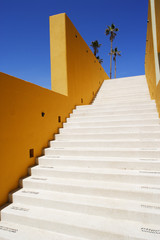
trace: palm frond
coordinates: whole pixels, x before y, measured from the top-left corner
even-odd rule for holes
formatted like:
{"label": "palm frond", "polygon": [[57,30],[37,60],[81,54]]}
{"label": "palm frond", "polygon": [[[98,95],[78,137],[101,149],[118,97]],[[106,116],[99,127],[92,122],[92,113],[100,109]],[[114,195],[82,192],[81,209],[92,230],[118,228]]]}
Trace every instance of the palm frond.
{"label": "palm frond", "polygon": [[98,48],[102,45],[98,43],[98,40],[94,40],[96,41],[92,41],[90,46],[92,47],[94,51],[94,52],[95,57],[98,52]]}
{"label": "palm frond", "polygon": [[118,56],[121,56],[121,51],[118,51],[118,48],[116,46],[115,49],[112,49],[112,53],[114,56],[115,58],[118,54]]}
{"label": "palm frond", "polygon": [[111,25],[111,29],[115,29],[115,25],[112,23]]}

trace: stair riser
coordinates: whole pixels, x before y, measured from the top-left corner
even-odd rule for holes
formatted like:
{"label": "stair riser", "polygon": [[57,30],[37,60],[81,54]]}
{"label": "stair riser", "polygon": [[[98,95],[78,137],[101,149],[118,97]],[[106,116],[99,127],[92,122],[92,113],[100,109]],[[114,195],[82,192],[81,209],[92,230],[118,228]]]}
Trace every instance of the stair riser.
{"label": "stair riser", "polygon": [[150,96],[149,93],[139,94],[141,93],[133,94],[135,93],[129,94],[124,93],[119,94],[115,95],[117,94],[112,94],[112,95],[105,93],[104,94],[98,93],[95,99],[100,100],[104,100],[113,99],[111,100],[120,99],[140,99],[140,100],[144,98],[145,99],[146,99],[150,100]]}
{"label": "stair riser", "polygon": [[151,113],[153,114],[133,115],[111,115],[105,116],[105,114],[102,116],[101,117],[99,113],[97,118],[97,116],[88,116],[84,117],[86,116],[81,117],[77,116],[71,116],[71,118],[67,118],[67,122],[71,123],[72,122],[93,122],[102,121],[102,122],[106,120],[107,121],[112,120],[110,121],[115,120],[132,120],[130,121],[135,120],[145,120],[150,119],[148,120],[155,119],[159,120],[158,117],[158,113]]}
{"label": "stair riser", "polygon": [[145,161],[143,160],[142,162],[134,161],[136,162],[116,161],[101,161],[99,160],[95,161],[90,160],[90,161],[86,159],[87,160],[76,160],[76,157],[75,160],[65,160],[58,158],[57,160],[53,159],[40,159],[39,157],[39,164],[43,166],[56,167],[78,167],[83,168],[87,167],[92,168],[105,168],[122,169],[126,169],[131,170],[129,169],[140,170],[152,170],[150,169],[157,171],[157,169],[160,169],[160,162],[156,162],[150,161],[152,162]]}
{"label": "stair riser", "polygon": [[152,191],[145,192],[139,191],[142,189],[140,188],[136,190],[138,191],[130,191],[118,189],[110,189],[94,188],[90,188],[86,186],[76,186],[68,185],[52,184],[48,184],[44,182],[38,182],[31,180],[33,181],[27,181],[23,180],[23,187],[28,188],[37,189],[35,190],[41,189],[43,190],[54,191],[77,194],[82,194],[92,196],[97,196],[101,197],[114,198],[126,199],[146,202],[150,202],[159,204],[160,192],[160,191],[157,191],[157,193],[153,193]]}
{"label": "stair riser", "polygon": [[104,151],[94,151],[94,148],[93,151],[89,150],[84,151],[82,150],[65,150],[61,149],[57,150],[49,149],[45,149],[45,153],[46,155],[50,155],[71,156],[83,156],[85,157],[90,156],[115,157],[119,157],[144,158],[160,158],[160,151],[154,151],[130,150],[127,151],[127,149],[125,150],[116,150],[113,148],[112,150]]}
{"label": "stair riser", "polygon": [[134,87],[136,89],[140,89],[147,88],[147,85],[146,80],[133,80],[135,81],[131,80],[132,81],[126,80],[115,80],[117,81],[112,80],[111,81],[103,82],[103,84],[101,88],[102,89],[111,89],[111,87],[114,91],[114,89],[118,91],[120,89],[132,89]]}
{"label": "stair riser", "polygon": [[[143,102],[135,100],[130,101],[124,100],[123,101],[119,100],[113,101],[108,101],[110,100],[104,101],[105,100],[101,101],[97,100],[98,101],[92,101],[92,106],[95,106],[93,107],[98,108],[100,106],[102,107],[103,104],[106,108],[112,108],[120,106],[118,107],[120,108],[125,106],[125,105],[131,109],[130,106],[133,106],[138,105],[139,102],[140,106],[143,105]],[[145,100],[143,101],[147,104],[149,104],[149,101]]]}
{"label": "stair riser", "polygon": [[104,101],[113,100],[111,101],[120,100],[140,100],[140,101],[144,99],[144,101],[146,100],[150,100],[150,95],[148,94],[139,94],[123,95],[111,96],[107,95],[107,94],[103,96],[98,94],[95,98],[95,100],[101,101],[100,100]]}
{"label": "stair riser", "polygon": [[126,102],[122,104],[114,104],[108,103],[110,104],[105,103],[107,104],[102,104],[97,106],[92,104],[90,105],[80,105],[75,107],[77,108],[72,111],[84,111],[93,109],[94,110],[103,109],[107,109],[107,110],[111,109],[111,111],[118,109],[124,110],[141,109],[147,109],[151,107],[152,108],[156,109],[155,102],[154,100],[151,100],[146,103],[147,102],[140,102],[130,103]]}
{"label": "stair riser", "polygon": [[[50,142],[50,146],[54,148],[61,148],[61,147],[65,149],[67,147],[75,148],[78,147],[88,148],[89,147],[103,148],[108,147],[128,148],[149,148],[160,148],[160,141],[154,141],[150,140],[146,142],[136,141],[136,139],[134,143],[134,141],[123,141],[119,140],[119,142],[117,141],[110,142],[112,141],[104,142],[97,142],[99,141],[92,142],[86,141],[82,142],[78,141],[68,142],[69,141],[64,142],[60,141],[52,141]],[[99,150],[101,150],[100,148]]]}
{"label": "stair riser", "polygon": [[103,83],[104,86],[109,84],[128,83],[130,85],[131,83],[135,83],[133,84],[137,83],[135,82],[142,83],[146,84],[146,79],[144,75],[140,75],[138,76],[134,76],[121,78],[111,79],[105,80]]}
{"label": "stair riser", "polygon": [[[122,83],[120,86],[120,83],[117,90],[116,88],[116,84],[112,84],[112,85],[107,83],[106,85],[104,81],[100,88],[99,92],[102,91],[106,91],[111,89],[115,90],[114,89],[116,90],[114,91],[118,93],[123,91],[127,93],[130,92],[143,92],[148,91],[148,87],[146,83],[136,84],[132,86],[132,89],[130,86],[126,86],[126,85],[122,87]],[[142,86],[143,84],[143,88],[140,88],[140,86]]]}
{"label": "stair riser", "polygon": [[96,122],[82,122],[74,123],[76,122],[69,123],[65,123],[62,125],[66,128],[78,128],[89,127],[89,128],[93,127],[97,127],[118,126],[128,126],[139,125],[143,126],[148,124],[149,125],[156,124],[160,127],[159,123],[159,119],[146,119],[144,120],[128,120],[107,121],[103,120],[103,122],[98,121]]}
{"label": "stair riser", "polygon": [[82,134],[89,133],[93,134],[98,133],[119,133],[123,132],[128,133],[133,132],[137,133],[135,132],[151,132],[149,131],[155,132],[160,131],[160,126],[154,126],[148,125],[150,126],[145,125],[147,126],[124,126],[116,127],[118,126],[112,127],[99,127],[81,128],[60,128],[59,131],[61,133],[75,134],[78,133]]}
{"label": "stair riser", "polygon": [[[79,237],[90,238],[94,240],[97,240],[98,238],[111,236],[113,235],[106,232],[102,232],[91,229],[83,228],[79,226],[73,226],[66,223],[66,224],[59,222],[52,221],[48,221],[43,219],[32,218],[32,219],[27,216],[18,216],[17,214],[11,213],[13,214],[3,213],[2,211],[2,217],[4,220],[5,221],[15,222],[19,224],[26,225],[33,227],[34,227],[51,231],[60,232],[58,233],[68,234],[72,236]],[[117,237],[117,239],[115,238],[117,240],[119,239]]]}
{"label": "stair riser", "polygon": [[113,116],[111,117],[118,116],[122,116],[120,115],[127,117],[125,116],[130,116],[139,115],[137,116],[146,115],[155,115],[157,116],[158,114],[156,108],[154,109],[149,109],[141,110],[143,109],[137,110],[130,110],[120,111],[120,109],[115,110],[107,111],[107,109],[102,110],[100,109],[95,110],[91,109],[89,109],[86,111],[82,111],[77,110],[72,114],[70,114],[70,117],[88,117],[93,116],[97,117],[97,113],[99,117],[100,116]]}
{"label": "stair riser", "polygon": [[151,174],[146,176],[141,173],[139,176],[135,175],[116,174],[112,174],[106,173],[107,174],[101,173],[94,173],[86,172],[88,173],[78,172],[69,172],[59,171],[53,170],[53,171],[42,168],[43,169],[36,169],[32,168],[31,171],[31,175],[34,177],[44,177],[44,176],[48,177],[65,178],[70,179],[74,179],[72,178],[83,180],[83,179],[88,180],[102,181],[117,182],[136,184],[159,184],[160,180],[160,173],[159,175],[155,174]]}
{"label": "stair riser", "polygon": [[123,94],[123,92],[119,93],[116,94],[115,92],[111,93],[108,90],[107,92],[103,91],[105,92],[100,92],[94,97],[97,99],[114,99],[112,100],[116,99],[121,98],[127,99],[126,98],[128,99],[133,98],[135,99],[140,98],[148,98],[150,101],[150,94],[147,92],[140,93],[136,92],[138,93],[133,92],[129,93],[124,92]]}
{"label": "stair riser", "polygon": [[143,88],[143,90],[135,89],[137,88],[131,88],[133,89],[127,88],[121,89],[121,91],[117,90],[115,90],[112,88],[108,88],[104,89],[103,87],[103,89],[101,88],[98,93],[97,96],[109,96],[113,97],[120,96],[129,95],[127,96],[134,95],[149,95],[149,92],[147,88]]}
{"label": "stair riser", "polygon": [[123,92],[128,93],[128,91],[135,92],[133,91],[137,92],[140,91],[138,92],[148,91],[148,87],[146,83],[144,81],[143,83],[139,83],[133,84],[132,83],[128,84],[127,83],[123,84],[116,84],[118,83],[114,84],[115,83],[110,84],[106,83],[108,84],[102,83],[104,84],[100,87],[100,91],[110,91],[111,93],[111,91],[115,92],[114,91],[118,93],[122,91],[125,91]]}
{"label": "stair riser", "polygon": [[117,104],[125,102],[128,103],[132,102],[130,103],[139,102],[149,102],[150,100],[150,98],[148,97],[140,97],[138,98],[134,97],[126,98],[128,97],[124,97],[122,98],[121,97],[112,99],[111,98],[99,99],[95,98],[95,101],[94,99],[93,104],[97,104],[98,102],[98,104],[113,103],[117,103]]}
{"label": "stair riser", "polygon": [[135,221],[144,221],[144,219],[147,219],[147,223],[155,224],[159,224],[160,219],[160,215],[141,212],[129,210],[114,208],[116,209],[110,208],[104,207],[102,207],[94,205],[86,205],[69,202],[63,201],[65,202],[61,202],[55,199],[51,200],[45,199],[39,199],[28,197],[17,196],[13,196],[13,200],[15,204],[18,203],[25,204],[37,207],[43,207],[44,205],[48,208],[57,209],[66,211],[77,212],[86,214],[90,214],[98,216],[109,217],[117,219],[123,219]]}
{"label": "stair riser", "polygon": [[64,134],[66,133],[60,134],[56,134],[55,136],[55,140],[62,141],[67,140],[71,141],[72,140],[107,140],[130,139],[135,139],[144,140],[148,139],[152,141],[152,139],[160,139],[160,132],[158,133],[134,133],[130,132],[132,133],[124,133],[114,134],[110,133],[106,134],[84,134]]}
{"label": "stair riser", "polygon": [[147,84],[146,79],[112,79],[110,80],[104,81],[102,87],[100,88],[106,88],[113,87],[113,88],[118,90],[121,87],[125,88],[132,89],[132,87],[136,87],[138,89],[141,85],[141,89],[143,89],[142,87],[147,87]]}

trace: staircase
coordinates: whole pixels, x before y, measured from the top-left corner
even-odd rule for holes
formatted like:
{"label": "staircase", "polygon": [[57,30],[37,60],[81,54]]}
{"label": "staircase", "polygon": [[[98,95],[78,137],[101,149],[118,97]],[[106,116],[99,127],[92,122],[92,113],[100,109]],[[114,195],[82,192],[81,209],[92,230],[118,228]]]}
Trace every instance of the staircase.
{"label": "staircase", "polygon": [[56,136],[55,141],[51,141],[50,148],[45,149],[45,155],[38,159],[38,165],[30,169],[31,176],[22,180],[22,189],[11,195],[12,203],[1,211],[0,234],[0,240],[153,240],[160,240],[160,123],[154,100],[150,99],[145,76],[134,77],[111,80],[105,80],[92,105],[77,106],[64,126]]}

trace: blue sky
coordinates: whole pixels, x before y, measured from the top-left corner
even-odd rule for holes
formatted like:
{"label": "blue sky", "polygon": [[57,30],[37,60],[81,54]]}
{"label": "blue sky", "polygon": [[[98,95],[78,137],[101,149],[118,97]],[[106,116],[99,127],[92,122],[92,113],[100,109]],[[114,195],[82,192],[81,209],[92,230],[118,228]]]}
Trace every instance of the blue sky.
{"label": "blue sky", "polygon": [[113,47],[118,47],[123,56],[117,58],[117,77],[124,77],[144,74],[144,63],[146,39],[148,0],[101,0],[97,1],[93,0],[82,0],[80,1],[72,0],[0,0],[0,71],[44,87],[50,89],[50,59],[49,36],[49,16],[60,13],[65,12],[71,20],[88,45],[90,45],[91,41],[98,40],[102,45],[99,51],[99,55],[104,61],[102,65],[109,76],[109,56],[110,46],[109,37],[104,36],[107,25],[115,24],[119,29],[117,36],[113,43]]}

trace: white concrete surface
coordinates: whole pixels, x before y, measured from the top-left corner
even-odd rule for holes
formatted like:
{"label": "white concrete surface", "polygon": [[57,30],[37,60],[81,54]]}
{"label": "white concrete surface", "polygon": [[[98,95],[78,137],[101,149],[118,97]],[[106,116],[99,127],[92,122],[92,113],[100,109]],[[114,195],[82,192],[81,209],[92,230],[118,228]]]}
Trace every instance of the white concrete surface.
{"label": "white concrete surface", "polygon": [[30,177],[21,180],[21,190],[9,195],[12,203],[1,211],[0,234],[0,240],[85,240],[160,240],[160,123],[154,100],[150,100],[145,76],[138,76],[126,78],[109,80],[105,80],[92,105],[77,106],[64,125],[55,136],[55,140],[50,142],[50,147],[44,150],[45,155],[37,159],[38,165],[29,169]]}

